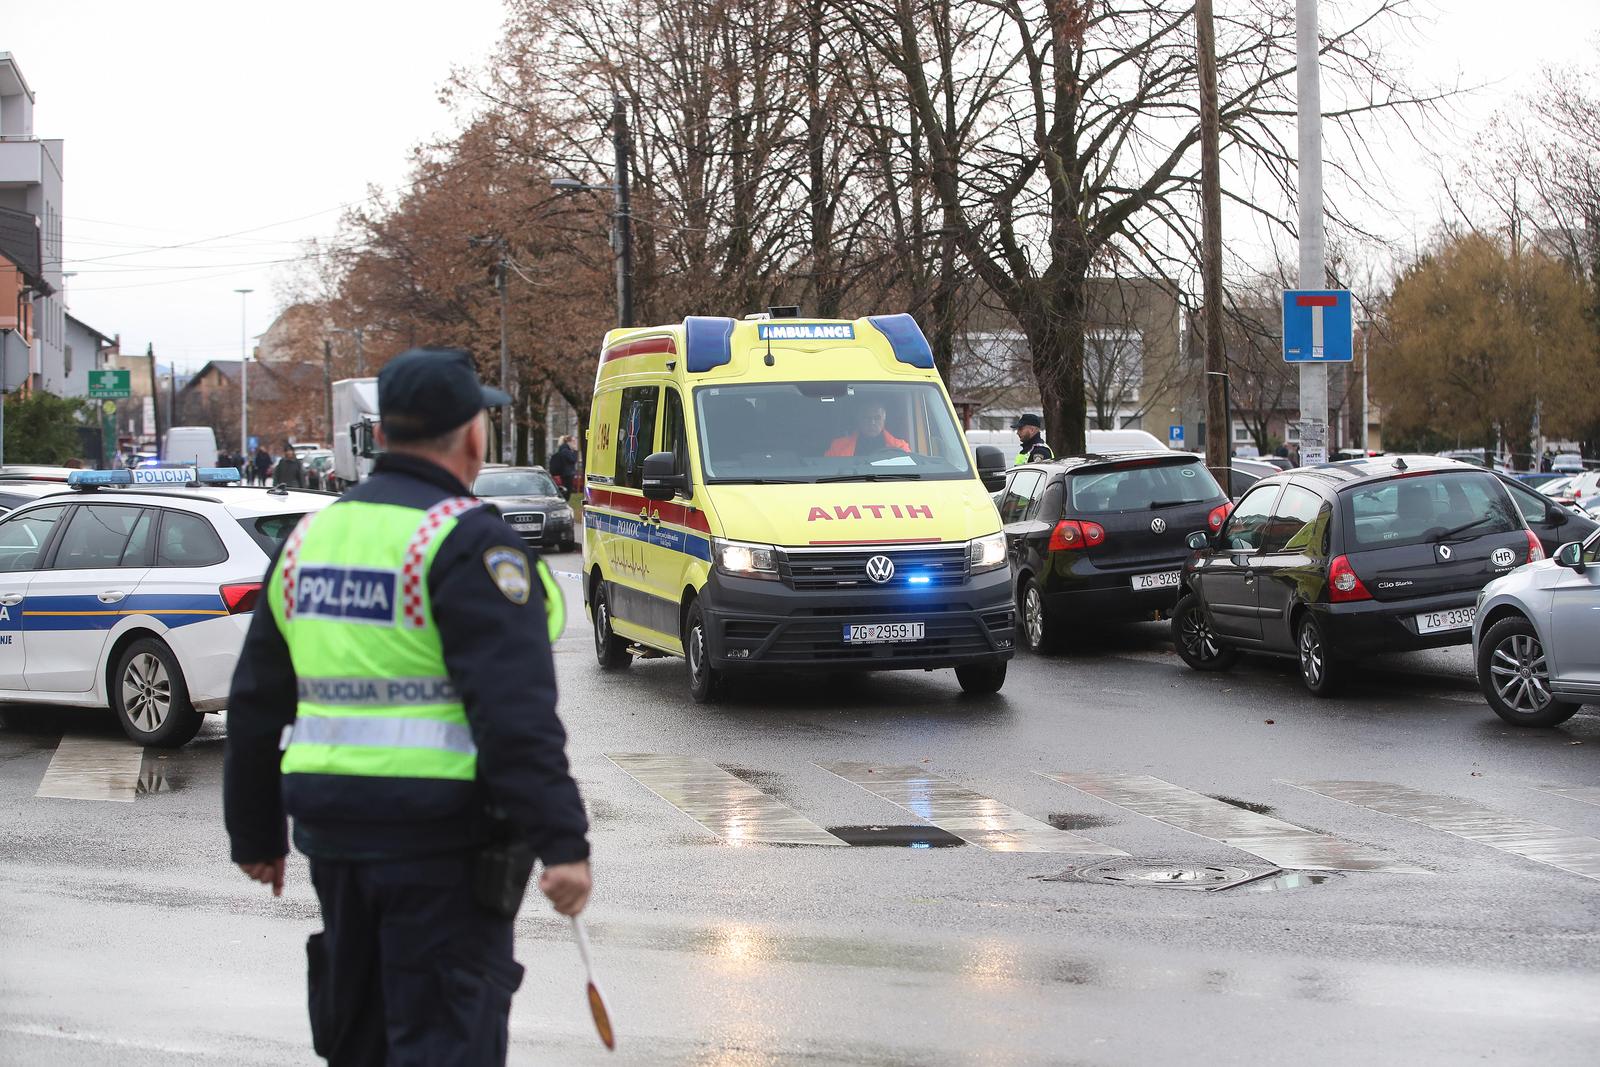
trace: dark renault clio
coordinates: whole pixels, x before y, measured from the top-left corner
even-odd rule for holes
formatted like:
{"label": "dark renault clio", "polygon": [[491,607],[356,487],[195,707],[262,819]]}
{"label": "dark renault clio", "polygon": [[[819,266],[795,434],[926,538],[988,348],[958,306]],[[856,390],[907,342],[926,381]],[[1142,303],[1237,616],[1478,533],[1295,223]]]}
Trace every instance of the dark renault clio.
{"label": "dark renault clio", "polygon": [[1024,640],[1034,652],[1048,651],[1070,628],[1152,618],[1171,610],[1176,602],[1182,567],[1189,554],[1185,538],[1194,529],[1219,530],[1232,505],[1199,456],[1162,450],[1086,456],[1017,467],[1008,473],[1006,488],[996,496],[1011,561]]}
{"label": "dark renault clio", "polygon": [[1453,460],[1419,456],[1385,457],[1300,469],[1260,481],[1241,499],[1218,535],[1196,532],[1189,539],[1196,552],[1184,568],[1182,596],[1173,615],[1174,640],[1183,660],[1197,670],[1223,670],[1244,650],[1297,657],[1303,682],[1312,693],[1325,696],[1341,681],[1344,662],[1363,655],[1470,643],[1477,593],[1487,582],[1545,554],[1503,485],[1493,473]]}

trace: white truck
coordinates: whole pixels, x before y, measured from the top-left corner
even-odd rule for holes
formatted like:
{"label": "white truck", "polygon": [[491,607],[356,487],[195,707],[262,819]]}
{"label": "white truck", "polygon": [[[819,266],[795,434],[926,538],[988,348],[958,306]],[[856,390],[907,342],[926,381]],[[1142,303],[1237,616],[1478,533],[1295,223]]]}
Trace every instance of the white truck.
{"label": "white truck", "polygon": [[328,488],[339,491],[362,480],[371,472],[375,458],[381,451],[377,444],[375,432],[379,417],[377,382],[376,377],[342,379],[332,384],[333,420],[333,475],[338,483]]}

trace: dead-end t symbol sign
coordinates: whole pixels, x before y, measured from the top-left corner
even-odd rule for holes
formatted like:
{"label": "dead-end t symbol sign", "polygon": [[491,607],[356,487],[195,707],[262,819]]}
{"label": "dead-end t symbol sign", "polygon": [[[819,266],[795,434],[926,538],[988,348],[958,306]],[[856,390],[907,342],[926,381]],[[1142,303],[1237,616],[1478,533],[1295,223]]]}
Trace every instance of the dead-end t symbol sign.
{"label": "dead-end t symbol sign", "polygon": [[1353,358],[1353,323],[1351,295],[1347,290],[1285,290],[1283,296],[1283,357],[1286,363],[1322,363],[1351,362]]}

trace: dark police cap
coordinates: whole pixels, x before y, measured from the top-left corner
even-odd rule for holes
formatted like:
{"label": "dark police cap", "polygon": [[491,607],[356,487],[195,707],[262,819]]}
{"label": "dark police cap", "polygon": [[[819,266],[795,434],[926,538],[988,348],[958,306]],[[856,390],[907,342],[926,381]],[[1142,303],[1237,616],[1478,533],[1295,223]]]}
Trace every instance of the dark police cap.
{"label": "dark police cap", "polygon": [[466,350],[450,348],[412,348],[400,354],[382,368],[378,377],[379,414],[382,427],[387,438],[401,442],[439,436],[468,422],[483,409],[510,404],[509,394],[480,383],[472,357]]}
{"label": "dark police cap", "polygon": [[1019,429],[1025,426],[1030,426],[1042,429],[1042,422],[1040,416],[1030,413],[1023,413],[1013,422],[1012,429]]}

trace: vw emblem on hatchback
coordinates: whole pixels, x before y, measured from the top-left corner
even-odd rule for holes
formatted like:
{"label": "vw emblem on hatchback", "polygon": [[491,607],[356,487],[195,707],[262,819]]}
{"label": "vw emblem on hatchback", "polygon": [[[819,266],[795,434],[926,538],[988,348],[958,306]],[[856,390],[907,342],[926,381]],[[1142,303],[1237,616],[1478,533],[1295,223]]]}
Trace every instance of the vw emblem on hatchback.
{"label": "vw emblem on hatchback", "polygon": [[1157,535],[1165,532],[1167,528],[1167,523],[1162,517],[1154,517],[1150,523],[1150,530]]}
{"label": "vw emblem on hatchback", "polygon": [[1498,567],[1506,567],[1512,565],[1515,560],[1515,554],[1511,548],[1503,547],[1494,551],[1491,557],[1492,563]]}
{"label": "vw emblem on hatchback", "polygon": [[887,555],[873,555],[866,563],[866,574],[871,581],[877,584],[884,584],[891,580],[895,571],[894,563]]}
{"label": "vw emblem on hatchback", "polygon": [[1437,546],[1437,553],[1440,561],[1448,561],[1453,557],[1453,552],[1450,546],[1441,544]]}

